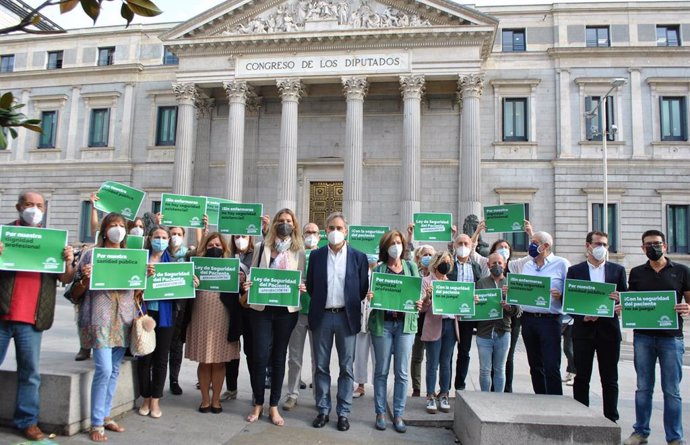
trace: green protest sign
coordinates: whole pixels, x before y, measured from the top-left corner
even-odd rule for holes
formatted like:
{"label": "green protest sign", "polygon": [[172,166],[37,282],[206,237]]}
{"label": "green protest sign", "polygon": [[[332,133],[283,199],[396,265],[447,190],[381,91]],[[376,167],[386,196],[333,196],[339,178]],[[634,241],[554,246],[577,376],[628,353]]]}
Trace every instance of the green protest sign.
{"label": "green protest sign", "polygon": [[317,242],[317,247],[319,248],[324,246],[328,244],[327,235],[324,229],[319,231],[320,237],[318,244]]}
{"label": "green protest sign", "polygon": [[416,313],[417,311],[416,302],[420,299],[421,289],[421,278],[402,275],[373,272],[371,280],[371,290],[374,294],[370,305],[372,309],[388,310],[392,311]]}
{"label": "green protest sign", "polygon": [[614,316],[614,311],[615,301],[608,296],[617,289],[615,284],[594,282],[584,280],[566,279],[564,287],[563,304],[563,311],[570,314],[589,316],[606,317],[610,318]]}
{"label": "green protest sign", "polygon": [[207,198],[203,197],[193,196],[178,195],[163,193],[161,199],[161,204],[162,224],[175,227],[198,228],[204,228],[203,217],[206,211],[206,206]]}
{"label": "green protest sign", "polygon": [[197,289],[202,290],[221,292],[239,292],[239,280],[240,260],[235,258],[192,257],[191,259],[194,264],[194,274],[199,278],[200,283]]}
{"label": "green protest sign", "polygon": [[440,213],[415,213],[413,216],[414,230],[414,241],[445,241],[447,242],[452,240],[452,214]]}
{"label": "green protest sign", "polygon": [[543,309],[550,309],[551,301],[550,286],[551,288],[551,277],[546,277],[518,274],[508,274],[508,284],[507,303]]}
{"label": "green protest sign", "polygon": [[508,204],[506,205],[490,206],[484,207],[483,211],[486,228],[484,229],[488,233],[499,233],[524,232],[525,209],[524,204]]}
{"label": "green protest sign", "polygon": [[[308,316],[311,298],[308,292],[303,292],[300,299],[301,306],[300,313]],[[313,250],[305,250],[305,271],[308,270],[309,262],[310,255]]]}
{"label": "green protest sign", "polygon": [[300,295],[299,286],[301,282],[301,271],[251,267],[250,272],[250,277],[249,279],[252,283],[248,297],[248,303],[252,304],[274,306],[294,306],[296,307],[300,305]]}
{"label": "green protest sign", "polygon": [[112,181],[106,181],[101,186],[97,194],[98,200],[96,200],[94,205],[96,209],[109,213],[113,212],[122,214],[127,220],[134,220],[139,211],[145,196],[146,192]]}
{"label": "green protest sign", "polygon": [[63,251],[67,243],[68,233],[64,230],[60,230],[19,226],[1,226],[0,231],[0,240],[4,245],[4,249],[0,259],[0,269],[14,271],[24,271],[50,273],[65,273],[65,262],[63,258]]}
{"label": "green protest sign", "polygon": [[263,204],[221,203],[219,209],[218,229],[220,233],[225,234],[241,235],[260,236],[262,232],[261,218],[263,210]]}
{"label": "green protest sign", "polygon": [[206,212],[208,219],[209,225],[218,225],[219,214],[220,204],[226,204],[235,203],[235,201],[223,199],[221,198],[207,197],[207,203]]}
{"label": "green protest sign", "polygon": [[501,304],[502,297],[500,288],[495,288],[491,289],[476,289],[474,294],[478,297],[478,301],[475,304],[475,316],[464,316],[462,320],[483,321],[489,321],[503,318],[503,308]]}
{"label": "green protest sign", "polygon": [[647,329],[666,329],[673,330],[678,329],[678,315],[674,308],[677,302],[675,291],[646,291],[642,292],[620,292],[622,328]]}
{"label": "green protest sign", "polygon": [[389,231],[389,227],[385,226],[353,226],[348,227],[348,243],[351,247],[360,251],[368,255],[378,255],[379,251],[379,243],[382,236]]}
{"label": "green protest sign", "polygon": [[90,281],[90,289],[95,290],[113,290],[146,289],[148,252],[149,251],[141,249],[126,249],[94,248],[92,258],[92,269]]}
{"label": "green protest sign", "polygon": [[467,315],[471,316],[475,314],[474,291],[474,282],[443,281],[437,280],[432,282],[432,313],[435,315]]}
{"label": "green protest sign", "polygon": [[129,249],[143,249],[144,247],[144,236],[142,236],[127,234],[126,239],[126,247]]}
{"label": "green protest sign", "polygon": [[194,264],[191,262],[175,262],[173,263],[156,263],[154,266],[154,276],[148,277],[146,288],[144,292],[144,300],[149,301],[165,299],[186,299],[195,297],[194,276]]}

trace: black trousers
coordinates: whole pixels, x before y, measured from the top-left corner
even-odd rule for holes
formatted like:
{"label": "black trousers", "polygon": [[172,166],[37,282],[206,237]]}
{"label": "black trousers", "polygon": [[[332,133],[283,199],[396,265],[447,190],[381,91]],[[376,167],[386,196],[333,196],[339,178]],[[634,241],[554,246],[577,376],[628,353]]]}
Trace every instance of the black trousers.
{"label": "black trousers", "polygon": [[[242,334],[242,346],[246,359],[248,372],[251,374],[252,370],[252,362],[253,338],[251,326],[250,313],[255,311],[252,309],[242,307],[241,312],[243,330]],[[239,374],[240,360],[236,359],[226,363],[226,382],[228,391],[236,391],[238,387],[237,385]]]}
{"label": "black trousers", "polygon": [[175,319],[170,347],[169,358],[169,379],[171,383],[179,381],[179,375],[183,356],[184,340],[185,336],[184,329],[184,321],[185,313],[183,310],[179,310]]}
{"label": "black trousers", "polygon": [[620,355],[620,341],[616,338],[604,338],[598,336],[591,339],[573,338],[574,360],[577,373],[574,380],[573,391],[574,399],[589,407],[589,390],[594,356],[596,352],[602,390],[604,416],[614,422],[619,419],[617,407],[619,390],[618,385],[618,363]]}
{"label": "black trousers", "polygon": [[289,313],[287,308],[266,306],[263,311],[251,310],[250,320],[253,337],[253,359],[251,376],[251,385],[256,405],[264,405],[265,391],[266,366],[271,366],[271,386],[269,403],[271,407],[277,406],[280,400],[285,371],[288,344],[292,332],[298,321],[299,312]]}
{"label": "black trousers", "polygon": [[454,388],[457,390],[464,390],[466,386],[466,382],[465,382],[468,372],[470,361],[470,352],[472,344],[473,331],[476,327],[476,322],[469,321],[461,322],[459,324],[459,332],[460,338],[457,346],[458,354],[456,362],[456,375],[454,383]]}
{"label": "black trousers", "polygon": [[148,314],[156,320],[157,325],[155,329],[156,339],[156,346],[154,351],[150,354],[137,358],[137,371],[139,386],[139,392],[142,398],[162,398],[166,379],[168,364],[168,357],[174,329],[174,327],[158,327],[159,319],[157,311],[148,311]]}

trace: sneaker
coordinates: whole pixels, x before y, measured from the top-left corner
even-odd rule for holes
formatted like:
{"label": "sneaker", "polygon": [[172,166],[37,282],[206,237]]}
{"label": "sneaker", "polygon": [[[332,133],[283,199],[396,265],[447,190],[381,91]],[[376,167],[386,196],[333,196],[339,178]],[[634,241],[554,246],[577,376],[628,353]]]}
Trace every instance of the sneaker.
{"label": "sneaker", "polygon": [[674,440],[666,443],[669,445],[684,445],[685,443],[684,441],[680,439],[675,439],[677,440]]}
{"label": "sneaker", "polygon": [[576,374],[568,372],[564,378],[561,380],[567,384],[568,382],[573,380]]}
{"label": "sneaker", "polygon": [[576,376],[573,376],[573,378],[565,382],[566,386],[572,386],[570,387],[574,386],[574,377]]}
{"label": "sneaker", "polygon": [[446,413],[450,412],[451,407],[450,406],[448,396],[445,396],[445,395],[440,397],[439,402],[439,410],[442,412]]}
{"label": "sneaker", "polygon": [[629,438],[628,438],[622,443],[625,445],[640,445],[648,443],[647,437],[637,433],[632,433]]}
{"label": "sneaker", "polygon": [[297,403],[297,398],[291,397],[288,396],[286,400],[283,404],[283,410],[288,411],[292,410],[295,407]]}
{"label": "sneaker", "polygon": [[364,396],[365,395],[365,391],[364,387],[360,386],[358,386],[353,392],[353,398],[359,398]]}
{"label": "sneaker", "polygon": [[230,400],[234,400],[236,399],[238,394],[238,390],[235,390],[231,391],[226,391],[221,395],[220,400],[221,402]]}
{"label": "sneaker", "polygon": [[436,414],[437,412],[437,406],[436,399],[433,397],[429,398],[427,398],[426,409],[426,411],[430,414]]}

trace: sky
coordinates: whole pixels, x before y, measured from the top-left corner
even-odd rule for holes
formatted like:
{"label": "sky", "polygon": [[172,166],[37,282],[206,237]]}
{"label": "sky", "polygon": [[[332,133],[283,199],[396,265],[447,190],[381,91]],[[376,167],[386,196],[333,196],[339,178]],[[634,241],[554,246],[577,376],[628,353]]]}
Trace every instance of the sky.
{"label": "sky", "polygon": [[[164,13],[154,18],[143,18],[136,16],[132,23],[146,23],[179,22],[189,19],[223,2],[225,0],[152,0]],[[85,28],[93,25],[91,20],[78,6],[73,11],[62,16],[57,7],[51,7],[44,9],[44,14],[49,18],[65,29]],[[478,6],[528,4],[577,3],[583,3],[600,2],[600,0],[529,0],[525,1],[509,0],[476,0],[472,2],[459,2],[463,4],[472,4]],[[103,1],[103,9],[97,22],[97,26],[124,25],[125,21],[120,16],[119,10],[122,0]],[[45,0],[24,0],[34,7]],[[628,0],[605,0],[612,2],[620,2]]]}

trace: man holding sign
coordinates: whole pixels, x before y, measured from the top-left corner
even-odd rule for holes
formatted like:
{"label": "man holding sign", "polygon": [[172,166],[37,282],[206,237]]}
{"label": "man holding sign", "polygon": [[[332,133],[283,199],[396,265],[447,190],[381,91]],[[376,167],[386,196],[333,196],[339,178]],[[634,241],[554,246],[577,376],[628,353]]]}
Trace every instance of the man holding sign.
{"label": "man holding sign", "polygon": [[683,332],[683,319],[678,315],[688,315],[690,311],[690,271],[687,266],[672,261],[664,256],[667,250],[665,235],[658,230],[648,230],[642,236],[642,249],[650,261],[632,269],[629,278],[629,291],[675,291],[678,329],[635,329],[634,334],[634,361],[637,378],[637,389],[635,395],[636,422],[633,427],[634,431],[629,438],[624,441],[624,445],[637,445],[646,443],[649,436],[656,363],[658,358],[660,366],[662,391],[664,396],[664,425],[666,442],[670,444],[683,444],[682,405],[680,390],[684,349]]}
{"label": "man holding sign", "polygon": [[[72,246],[65,246],[62,252],[62,258],[66,261],[64,273],[58,274],[31,272],[0,271],[0,365],[3,362],[11,339],[14,339],[17,358],[17,394],[14,415],[14,424],[30,440],[40,440],[46,437],[37,425],[40,405],[39,392],[41,378],[39,371],[39,366],[42,332],[50,328],[53,322],[55,308],[56,280],[66,283],[70,282],[74,275]],[[41,227],[46,201],[39,192],[27,191],[20,194],[16,206],[20,217],[7,226]],[[0,242],[0,256],[6,247]]]}
{"label": "man holding sign", "polygon": [[[621,334],[618,316],[610,317],[571,314],[574,320],[572,332],[575,368],[577,372],[574,380],[573,397],[586,406],[589,406],[589,387],[595,351],[597,356],[599,374],[601,378],[604,416],[616,423],[619,417],[617,408],[618,396],[618,364],[620,353]],[[623,292],[627,290],[626,274],[623,266],[607,261],[608,235],[602,232],[594,231],[587,234],[585,244],[587,255],[587,260],[568,268],[567,279],[584,280],[599,283],[611,283],[616,285],[616,291],[610,297],[618,302],[618,292]],[[567,290],[566,301],[569,301]]]}

